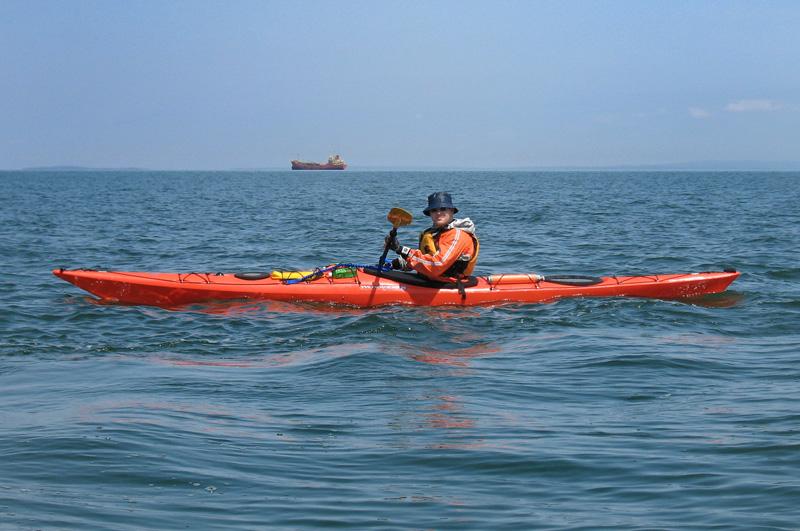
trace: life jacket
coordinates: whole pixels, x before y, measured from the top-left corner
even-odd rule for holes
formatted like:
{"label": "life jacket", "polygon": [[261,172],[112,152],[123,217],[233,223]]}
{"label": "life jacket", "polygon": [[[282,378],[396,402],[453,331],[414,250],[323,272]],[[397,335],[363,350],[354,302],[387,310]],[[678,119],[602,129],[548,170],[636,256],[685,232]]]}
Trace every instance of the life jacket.
{"label": "life jacket", "polygon": [[[473,241],[474,247],[474,251],[471,257],[467,255],[463,255],[456,260],[452,266],[445,271],[444,275],[455,278],[459,278],[471,275],[474,269],[479,253],[479,242],[475,234],[467,230],[461,229],[465,233],[469,234]],[[446,229],[439,229],[429,228],[422,232],[419,237],[419,247],[422,252],[426,254],[433,255],[437,253],[439,249],[438,244],[439,237],[444,230],[454,230],[454,228]]]}

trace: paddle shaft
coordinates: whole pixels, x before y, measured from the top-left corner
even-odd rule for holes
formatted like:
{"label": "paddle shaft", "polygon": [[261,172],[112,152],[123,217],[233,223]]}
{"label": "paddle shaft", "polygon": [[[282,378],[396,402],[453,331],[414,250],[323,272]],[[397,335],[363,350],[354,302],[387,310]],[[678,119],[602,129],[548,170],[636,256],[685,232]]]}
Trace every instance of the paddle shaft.
{"label": "paddle shaft", "polygon": [[[384,250],[378,264],[379,267],[383,267],[383,264],[387,256],[389,249],[388,245],[387,245]],[[389,240],[393,239],[396,237],[397,231],[397,227],[393,227],[393,228],[390,232],[389,236]]]}

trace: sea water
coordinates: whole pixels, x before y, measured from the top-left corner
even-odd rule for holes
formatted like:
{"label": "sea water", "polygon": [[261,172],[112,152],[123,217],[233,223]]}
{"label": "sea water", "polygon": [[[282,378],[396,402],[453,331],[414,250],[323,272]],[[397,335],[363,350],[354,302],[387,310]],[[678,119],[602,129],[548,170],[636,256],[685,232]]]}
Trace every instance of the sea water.
{"label": "sea water", "polygon": [[[293,529],[446,530],[479,529],[799,529],[800,509],[800,173],[716,172],[345,172],[2,172],[0,185],[0,529]],[[337,262],[376,264],[391,226],[385,215],[396,206],[409,210],[416,219],[397,236],[403,245],[414,245],[425,224],[426,196],[435,191],[451,191],[459,214],[475,221],[482,246],[476,274],[519,273],[610,275],[694,272],[735,268],[743,273],[727,292],[696,301],[624,299],[568,299],[547,304],[433,308],[395,307],[373,308],[243,301],[193,306],[182,311],[104,303],[51,275],[54,268],[193,272],[311,269]]]}

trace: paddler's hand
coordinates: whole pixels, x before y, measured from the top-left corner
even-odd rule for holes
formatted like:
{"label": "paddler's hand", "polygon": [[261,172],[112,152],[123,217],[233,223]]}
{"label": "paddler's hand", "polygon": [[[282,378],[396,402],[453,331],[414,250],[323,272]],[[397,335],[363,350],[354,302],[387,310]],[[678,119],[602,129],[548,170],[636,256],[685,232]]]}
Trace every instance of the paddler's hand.
{"label": "paddler's hand", "polygon": [[385,241],[385,246],[404,258],[407,256],[410,249],[407,247],[402,247],[395,237],[387,237]]}
{"label": "paddler's hand", "polygon": [[390,249],[398,253],[400,252],[401,247],[399,243],[396,238],[391,236],[387,236],[385,240],[385,247]]}

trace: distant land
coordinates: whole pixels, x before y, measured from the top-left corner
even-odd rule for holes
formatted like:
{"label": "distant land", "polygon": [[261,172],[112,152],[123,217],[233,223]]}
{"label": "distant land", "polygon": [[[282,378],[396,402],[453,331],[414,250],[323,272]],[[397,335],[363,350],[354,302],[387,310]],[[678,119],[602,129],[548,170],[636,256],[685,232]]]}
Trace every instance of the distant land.
{"label": "distant land", "polygon": [[[663,164],[635,165],[583,166],[564,165],[560,166],[517,166],[495,167],[432,166],[359,166],[352,163],[348,171],[557,171],[696,171],[800,171],[800,161],[696,161],[690,162]],[[19,170],[4,170],[8,171],[91,172],[113,171],[118,172],[175,171],[291,171],[289,167],[267,167],[233,168],[229,170],[164,170],[133,167],[104,167],[64,166],[30,167]]]}

